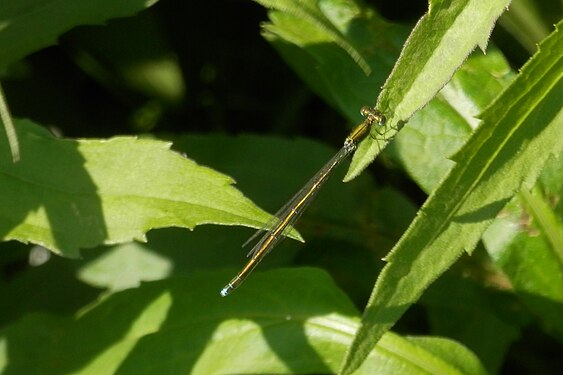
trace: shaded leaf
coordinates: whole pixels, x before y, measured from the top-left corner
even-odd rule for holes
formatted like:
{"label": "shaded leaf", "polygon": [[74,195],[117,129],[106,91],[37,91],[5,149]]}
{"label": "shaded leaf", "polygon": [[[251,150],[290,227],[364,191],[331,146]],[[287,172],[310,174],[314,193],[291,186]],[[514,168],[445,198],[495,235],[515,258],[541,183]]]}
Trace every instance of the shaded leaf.
{"label": "shaded leaf", "polygon": [[[194,374],[317,373],[334,373],[357,327],[357,312],[348,299],[323,272],[311,269],[293,269],[259,274],[234,296],[224,300],[215,292],[228,274],[218,273],[146,283],[140,287],[120,292],[105,298],[75,319],[62,319],[45,315],[31,315],[0,332],[4,355],[0,360],[3,373],[49,374],[72,373],[81,374],[146,373],[173,374],[190,372]],[[389,333],[373,351],[365,365],[357,374],[393,374],[420,374],[421,368],[434,373],[463,374],[483,374],[482,368],[474,355],[458,344],[448,340],[429,338],[420,339],[405,338]],[[453,360],[445,351],[457,354]]]}
{"label": "shaded leaf", "polygon": [[[130,90],[152,99],[151,106],[178,106],[185,98],[185,79],[182,74],[178,59],[171,49],[163,31],[158,26],[154,14],[147,12],[142,12],[134,17],[130,17],[113,20],[110,25],[102,27],[97,26],[87,27],[82,27],[65,35],[65,44],[70,44],[79,52],[73,52],[72,56],[81,69],[117,95],[124,95],[123,91]],[[142,113],[135,116],[143,120]],[[146,127],[140,127],[146,131]]]}
{"label": "shaded leaf", "polygon": [[346,38],[344,34],[346,30],[346,22],[340,22],[344,19],[349,20],[359,13],[359,8],[352,2],[345,2],[332,0],[319,2],[314,0],[304,0],[297,2],[293,0],[253,0],[266,7],[275,9],[299,19],[312,26],[318,30],[318,35],[322,35],[342,48],[364,73],[366,75],[371,75],[371,68],[363,56],[356,48],[351,41]]}
{"label": "shaded leaf", "polygon": [[532,192],[523,191],[512,200],[484,234],[483,239],[484,243],[495,262],[507,275],[514,290],[527,306],[540,320],[541,324],[546,331],[563,341],[563,322],[561,318],[563,311],[563,213],[560,198],[563,194],[563,175],[561,171],[561,156],[550,161]]}
{"label": "shaded leaf", "polygon": [[100,24],[111,18],[130,16],[154,4],[158,0],[124,0],[120,1],[106,0],[83,0],[79,1],[67,0],[3,0],[0,4],[0,72],[6,68],[9,64],[18,60],[31,53],[55,43],[57,38],[63,33],[78,25],[95,24]]}
{"label": "shaded leaf", "polygon": [[[85,305],[96,299],[101,291],[75,279],[74,265],[66,259],[54,256],[41,266],[28,267],[6,281],[5,272],[0,283],[0,292],[3,297],[0,301],[0,308],[3,312],[0,318],[0,326],[16,321],[26,314],[38,311],[70,316]],[[2,256],[7,252],[3,246]],[[3,264],[3,269],[9,268]]]}
{"label": "shaded leaf", "polygon": [[495,290],[487,289],[480,287],[474,283],[448,272],[440,278],[426,291],[421,300],[426,309],[433,334],[454,339],[464,344],[476,354],[490,373],[498,373],[501,366],[510,347],[520,336],[520,328],[527,323],[524,313],[513,295]]}
{"label": "shaded leaf", "polygon": [[554,22],[551,22],[541,16],[540,5],[544,7],[547,5],[552,7],[550,14],[551,17],[558,17],[563,9],[563,4],[533,1],[523,0],[517,0],[512,3],[509,12],[505,12],[499,19],[499,24],[504,28],[531,54],[536,50],[537,43],[549,35],[553,23],[557,21],[557,18],[553,18]]}

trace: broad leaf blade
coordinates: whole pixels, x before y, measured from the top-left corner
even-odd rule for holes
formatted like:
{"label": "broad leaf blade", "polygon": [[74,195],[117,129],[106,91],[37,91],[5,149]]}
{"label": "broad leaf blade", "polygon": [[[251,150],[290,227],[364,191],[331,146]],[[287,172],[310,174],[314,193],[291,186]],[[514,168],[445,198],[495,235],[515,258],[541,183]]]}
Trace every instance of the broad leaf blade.
{"label": "broad leaf blade", "polygon": [[[360,120],[360,107],[375,103],[378,91],[373,89],[382,86],[408,34],[408,28],[402,25],[389,23],[373,10],[351,0],[302,1],[286,0],[284,1],[257,1],[271,9],[269,13],[270,22],[263,24],[264,37],[274,46],[293,69],[308,85],[317,94],[345,115],[349,120],[356,122]],[[348,50],[352,48],[359,51],[361,58],[372,72],[367,76],[365,67],[352,57]]]}
{"label": "broad leaf blade", "polygon": [[349,374],[359,367],[371,348],[379,339],[420,296],[426,287],[443,272],[466,250],[472,250],[486,228],[519,188],[527,189],[533,184],[546,162],[553,156],[558,156],[563,149],[563,140],[560,136],[562,130],[563,116],[560,99],[563,95],[563,56],[552,53],[563,49],[563,37],[560,28],[540,45],[540,50],[524,68],[517,78],[482,115],[483,122],[474,135],[455,158],[457,164],[437,190],[430,196],[412,225],[387,258],[388,263],[380,275],[362,319],[362,325],[349,351],[343,367],[343,374]]}
{"label": "broad leaf blade", "polygon": [[495,21],[509,4],[511,0],[494,0],[490,1],[472,0],[430,1],[430,11],[421,19],[409,37],[401,54],[379,97],[377,107],[389,118],[384,140],[374,134],[374,138],[368,137],[361,144],[353,159],[352,164],[346,178],[351,180],[370,164],[385,145],[414,113],[428,103],[448,81],[477,44],[484,50],[489,36]]}
{"label": "broad leaf blade", "polygon": [[[269,217],[232,186],[233,180],[169,150],[170,144],[166,142],[130,137],[118,137],[107,140],[64,140],[55,138],[43,129],[28,121],[17,121],[17,127],[22,151],[27,156],[17,164],[0,157],[0,205],[1,209],[0,232],[4,240],[13,239],[42,245],[62,255],[76,257],[80,248],[144,239],[149,229],[173,226],[192,228],[202,224],[247,225],[259,229]],[[8,150],[6,140],[0,142],[0,150]]]}
{"label": "broad leaf blade", "polygon": [[[330,178],[297,226],[307,242],[303,245],[293,241],[286,241],[262,262],[259,268],[265,270],[295,263],[304,264],[320,263],[323,267],[334,272],[340,285],[351,296],[362,298],[369,296],[375,277],[372,270],[382,266],[381,259],[400,238],[416,214],[416,207],[400,194],[389,188],[380,189],[367,173],[348,185],[339,181],[346,169],[340,166]],[[251,135],[232,137],[221,135],[185,135],[163,137],[172,141],[174,148],[187,153],[201,164],[213,166],[237,180],[237,187],[262,207],[271,211],[282,205],[314,172],[334,154],[335,149],[314,141],[305,139],[281,139]],[[138,282],[189,274],[199,270],[221,267],[242,267],[247,250],[239,248],[251,233],[250,229],[203,226],[192,233],[172,228],[150,232],[147,236],[148,243],[135,243],[83,252],[83,258],[95,260],[80,269],[81,279],[99,287],[118,288],[137,286]],[[299,165],[299,168],[288,168],[288,165]],[[359,277],[345,277],[349,273]]]}
{"label": "broad leaf blade", "polygon": [[[235,295],[227,300],[219,297],[216,291],[228,274],[217,273],[145,283],[137,288],[116,293],[102,300],[74,319],[63,319],[47,315],[31,315],[0,331],[0,343],[11,349],[0,360],[0,367],[5,373],[48,374],[70,373],[83,374],[137,374],[141,372],[165,374],[189,373],[206,375],[231,373],[244,374],[269,373],[284,374],[307,373],[334,373],[358,325],[357,310],[324,272],[311,269],[291,269],[259,274]],[[420,368],[436,373],[459,374],[484,374],[476,356],[453,341],[431,338],[403,338],[389,332],[372,352],[369,359],[356,374],[420,374]],[[456,353],[455,358],[445,352]],[[28,340],[31,334],[36,340]],[[89,344],[84,345],[85,336]]]}
{"label": "broad leaf blade", "polygon": [[303,20],[318,29],[332,41],[342,48],[366,75],[370,75],[372,70],[365,58],[357,49],[351,41],[346,38],[343,32],[344,25],[339,25],[329,18],[332,16],[339,18],[353,16],[359,12],[359,8],[353,2],[329,1],[319,2],[315,0],[302,0],[297,2],[293,0],[254,0],[268,8],[276,9],[284,13],[295,16],[297,18]]}
{"label": "broad leaf blade", "polygon": [[84,25],[101,24],[108,19],[132,15],[154,4],[158,0],[83,0],[79,1],[67,0],[3,0],[0,4],[0,72],[10,64],[35,51],[55,43],[57,38],[63,33],[78,25]]}

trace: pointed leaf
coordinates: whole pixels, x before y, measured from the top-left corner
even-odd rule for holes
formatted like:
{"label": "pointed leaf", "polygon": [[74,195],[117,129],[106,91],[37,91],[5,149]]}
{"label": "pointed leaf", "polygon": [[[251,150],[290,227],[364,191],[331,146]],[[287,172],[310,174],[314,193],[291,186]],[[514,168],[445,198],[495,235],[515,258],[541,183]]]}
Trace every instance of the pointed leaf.
{"label": "pointed leaf", "polygon": [[343,49],[364,73],[369,76],[371,73],[371,68],[363,56],[349,40],[344,35],[345,29],[344,25],[337,25],[329,18],[334,17],[353,17],[359,10],[357,6],[351,2],[345,2],[332,0],[319,2],[315,0],[303,0],[299,1],[289,0],[253,0],[264,6],[270,8],[275,9],[293,16],[306,22],[318,29],[323,34]]}
{"label": "pointed leaf", "polygon": [[361,144],[354,156],[352,164],[346,178],[351,179],[356,176],[372,162],[379,152],[413,114],[429,102],[444,85],[449,81],[456,70],[464,61],[477,44],[484,51],[491,31],[496,20],[509,4],[511,0],[493,0],[489,1],[473,0],[430,0],[429,11],[418,23],[408,39],[394,68],[386,82],[378,99],[377,107],[386,115],[388,121],[383,139],[372,131],[373,137],[367,137]]}
{"label": "pointed leaf", "polygon": [[[232,186],[233,180],[169,150],[170,144],[166,142],[130,137],[117,137],[107,140],[66,140],[54,138],[47,131],[28,121],[17,121],[17,126],[22,151],[27,155],[17,164],[0,157],[0,232],[4,240],[14,239],[42,245],[62,255],[76,257],[79,248],[130,241],[134,239],[143,241],[149,229],[173,226],[189,228],[208,223],[231,225],[246,225],[258,228],[270,217],[254,205]],[[0,150],[7,152],[8,146],[5,140],[0,140]]]}
{"label": "pointed leaf", "polygon": [[[377,88],[381,87],[399,53],[403,42],[408,34],[408,27],[388,22],[373,10],[350,0],[299,1],[293,0],[283,1],[257,1],[271,9],[269,13],[270,22],[263,24],[264,36],[279,52],[311,89],[341,112],[349,119],[355,122],[360,120],[360,110],[362,106],[375,103],[378,92]],[[355,59],[350,52],[351,48],[362,56],[360,60]],[[366,75],[365,63],[371,74]]]}
{"label": "pointed leaf", "polygon": [[420,296],[426,287],[443,272],[466,250],[471,251],[484,231],[519,188],[527,189],[533,184],[547,161],[553,156],[557,156],[563,151],[563,138],[559,136],[563,130],[563,112],[560,99],[563,95],[563,55],[555,53],[563,48],[562,21],[555,32],[540,45],[540,50],[524,68],[516,79],[481,116],[483,122],[469,141],[455,157],[456,165],[444,181],[427,200],[412,225],[386,259],[388,263],[379,276],[362,320],[362,325],[347,355],[342,373],[349,374],[359,367],[375,343]]}

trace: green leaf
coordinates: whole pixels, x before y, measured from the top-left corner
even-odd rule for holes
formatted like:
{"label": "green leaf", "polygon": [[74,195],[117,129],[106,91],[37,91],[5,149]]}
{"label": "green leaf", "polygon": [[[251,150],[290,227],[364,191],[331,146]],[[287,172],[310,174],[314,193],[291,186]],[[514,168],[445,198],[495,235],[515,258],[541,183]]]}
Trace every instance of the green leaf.
{"label": "green leaf", "polygon": [[[16,323],[10,326],[4,327],[0,332],[0,367],[4,374],[16,374],[20,373],[31,374],[38,374],[42,371],[38,368],[39,362],[44,363],[44,358],[54,353],[52,351],[60,341],[60,337],[67,328],[69,324],[69,318],[65,316],[61,316],[44,314],[32,314],[22,317]],[[51,372],[49,368],[43,368],[44,373]],[[33,341],[35,345],[25,345],[26,341],[29,343]]]}
{"label": "green leaf", "polygon": [[158,0],[83,0],[79,1],[67,0],[3,0],[0,5],[0,72],[10,64],[33,52],[53,44],[60,35],[74,27],[80,25],[100,24],[111,18],[130,16],[154,4]]}
{"label": "green leaf", "polygon": [[332,18],[352,18],[358,14],[360,10],[353,2],[344,2],[340,0],[324,1],[319,2],[315,0],[304,0],[297,2],[293,0],[253,0],[266,7],[275,9],[292,16],[314,27],[319,31],[315,36],[328,39],[341,47],[365,74],[369,76],[372,70],[368,63],[362,55],[350,41],[344,35],[346,24],[336,24]]}
{"label": "green leaf", "polygon": [[563,194],[563,173],[561,173],[561,156],[550,161],[534,189],[530,192],[524,190],[513,199],[484,234],[483,241],[495,262],[508,277],[514,290],[524,303],[536,316],[545,330],[563,341],[563,322],[561,318],[563,306],[563,213],[559,199]]}
{"label": "green leaf", "polygon": [[[397,241],[414,217],[417,208],[398,192],[390,188],[378,188],[374,180],[367,174],[346,185],[339,181],[346,169],[340,166],[296,225],[307,242],[303,244],[287,240],[261,263],[259,270],[295,264],[314,264],[328,269],[350,296],[365,300],[371,290],[374,279],[373,270],[382,266],[381,259]],[[246,251],[240,247],[252,232],[248,229],[204,226],[191,233],[171,228],[149,232],[147,244],[125,244],[121,246],[82,252],[87,264],[81,267],[79,273],[81,279],[98,287],[107,287],[113,290],[138,285],[140,280],[152,280],[173,276],[184,275],[210,268],[241,267],[246,260]],[[186,152],[200,163],[213,166],[237,179],[237,187],[262,207],[274,211],[280,206],[322,165],[335,153],[336,149],[308,139],[283,139],[246,135],[234,137],[217,135],[190,135],[163,137],[172,141],[175,149]],[[299,165],[299,168],[288,168],[288,165]]]}
{"label": "green leaf", "polygon": [[[406,337],[413,344],[425,350],[431,355],[439,358],[443,361],[448,362],[451,368],[449,373],[472,374],[487,374],[486,370],[480,362],[477,356],[465,347],[450,339],[434,337]],[[434,374],[440,373],[440,371],[428,371]]]}
{"label": "green leaf", "polygon": [[452,79],[436,96],[429,104],[415,114],[388,147],[391,157],[404,168],[409,175],[423,190],[429,193],[442,181],[454,164],[450,158],[458,151],[480,121],[476,118],[513,78],[514,74],[500,52],[491,47],[486,55],[474,52],[455,74]]}
{"label": "green leaf", "polygon": [[434,335],[448,337],[464,344],[476,354],[491,374],[498,372],[510,347],[519,337],[521,327],[527,322],[524,318],[524,313],[519,309],[514,296],[508,293],[502,293],[491,288],[484,288],[451,272],[447,272],[435,282],[424,294],[421,301],[426,310],[431,331]]}
{"label": "green leaf", "polygon": [[[399,53],[409,29],[402,25],[389,23],[373,10],[351,0],[298,1],[292,0],[282,1],[256,1],[270,8],[269,14],[270,22],[263,24],[263,35],[279,52],[311,89],[354,122],[361,120],[360,107],[375,102],[378,92],[375,88],[381,87]],[[361,59],[355,59],[352,50],[360,54]],[[366,75],[366,63],[371,73]]]}
{"label": "green leaf", "polygon": [[[130,241],[134,239],[144,241],[146,230],[171,226],[190,228],[203,224],[244,225],[260,228],[270,217],[254,205],[232,186],[233,180],[169,150],[170,144],[166,142],[130,137],[117,137],[107,140],[66,140],[54,138],[48,132],[28,121],[17,121],[17,127],[22,151],[27,156],[15,164],[0,157],[0,231],[4,240],[13,239],[42,245],[62,255],[76,257],[79,248]],[[8,150],[6,140],[0,140],[0,150]]]}
{"label": "green leaf", "polygon": [[[76,279],[74,263],[60,257],[52,257],[45,264],[18,270],[8,277],[3,278],[0,282],[0,293],[3,297],[0,301],[0,309],[4,312],[0,316],[0,326],[16,321],[26,314],[37,311],[69,316],[73,314],[79,309],[97,298],[101,291],[81,282]],[[1,254],[3,261],[2,265],[5,270],[14,265],[6,262],[6,256],[9,252],[4,243]],[[19,261],[18,267],[23,268],[23,262]],[[24,255],[20,245],[18,253]]]}
{"label": "green leaf", "polygon": [[558,156],[563,149],[562,127],[563,115],[560,99],[563,95],[563,55],[554,52],[563,49],[562,21],[554,33],[540,45],[540,50],[523,69],[513,82],[482,115],[482,124],[455,158],[456,164],[448,176],[429,198],[408,230],[387,258],[388,263],[380,275],[362,319],[362,325],[347,355],[342,372],[347,375],[360,366],[374,344],[420,296],[426,287],[450,266],[466,250],[471,252],[484,231],[519,188],[526,189],[533,184],[547,161],[553,156]]}
{"label": "green leaf", "polygon": [[135,242],[119,245],[107,250],[94,259],[81,266],[77,273],[77,277],[81,280],[91,285],[99,287],[108,288],[112,292],[139,286],[141,281],[147,281],[164,279],[171,274],[174,265],[172,260],[150,249],[146,245]]}
{"label": "green leaf", "polygon": [[430,0],[429,11],[418,23],[409,37],[394,68],[386,82],[376,105],[388,118],[384,138],[372,131],[373,137],[367,137],[360,145],[356,153],[346,179],[352,179],[370,164],[385,145],[410,118],[418,110],[428,103],[449,80],[477,44],[484,52],[491,31],[496,20],[508,5],[511,0],[493,0],[489,1],[473,0]]}
{"label": "green leaf", "polygon": [[[223,272],[145,283],[141,287],[112,294],[73,319],[62,319],[54,316],[33,314],[0,331],[0,367],[4,373],[49,374],[73,373],[78,374],[130,374],[147,373],[170,374],[187,373],[208,375],[230,373],[245,374],[268,373],[334,373],[357,328],[357,310],[324,272],[312,269],[292,269],[258,274],[230,299],[223,299],[215,293],[229,274]],[[404,338],[389,332],[372,351],[369,359],[356,374],[420,374],[422,370],[437,374],[484,374],[483,370],[475,356],[457,343],[448,340],[432,338]]]}

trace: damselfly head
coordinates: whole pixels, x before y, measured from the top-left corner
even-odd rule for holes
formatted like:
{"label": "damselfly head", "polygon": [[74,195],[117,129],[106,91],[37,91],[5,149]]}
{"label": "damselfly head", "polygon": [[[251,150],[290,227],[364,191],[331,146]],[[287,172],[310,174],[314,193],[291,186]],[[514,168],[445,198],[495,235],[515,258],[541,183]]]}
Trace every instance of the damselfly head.
{"label": "damselfly head", "polygon": [[384,115],[378,110],[374,108],[367,106],[365,106],[361,108],[360,112],[363,117],[365,117],[366,120],[370,125],[375,124],[379,126],[384,126],[386,122],[386,119]]}

